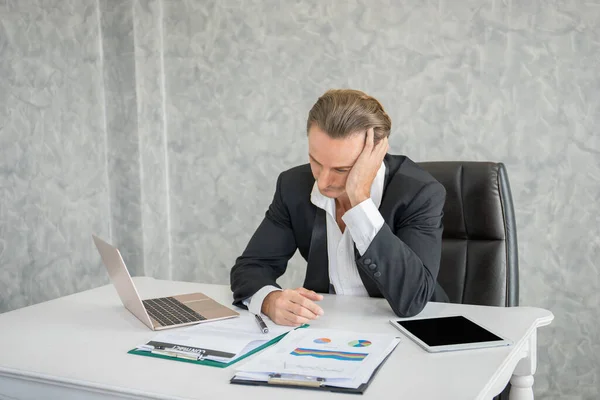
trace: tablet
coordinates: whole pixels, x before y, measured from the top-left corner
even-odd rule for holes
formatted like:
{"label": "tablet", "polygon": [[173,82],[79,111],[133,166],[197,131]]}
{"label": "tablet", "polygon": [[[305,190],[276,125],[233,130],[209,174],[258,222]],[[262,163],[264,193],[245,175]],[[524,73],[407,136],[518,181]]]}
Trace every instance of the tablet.
{"label": "tablet", "polygon": [[449,316],[447,317],[440,317],[404,320],[392,319],[390,323],[427,351],[432,353],[439,352],[472,349],[512,345],[512,342],[494,333],[480,325],[463,316]]}

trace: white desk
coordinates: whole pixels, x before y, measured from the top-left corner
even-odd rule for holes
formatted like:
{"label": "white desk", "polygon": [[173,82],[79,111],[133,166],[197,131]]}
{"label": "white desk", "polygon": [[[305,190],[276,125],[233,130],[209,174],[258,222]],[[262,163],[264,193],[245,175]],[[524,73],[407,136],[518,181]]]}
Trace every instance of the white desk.
{"label": "white desk", "polygon": [[[102,287],[6,313],[0,315],[0,399],[106,399],[110,398],[195,399],[269,399],[284,396],[286,400],[306,399],[306,390],[269,387],[252,387],[228,384],[236,365],[223,369],[127,354],[128,350],[147,341],[155,335],[123,307],[112,285]],[[375,377],[363,397],[377,399],[490,399],[501,391],[510,379],[513,385],[511,399],[533,399],[532,384],[536,366],[536,328],[550,324],[553,318],[552,312],[534,308],[498,308],[436,303],[430,303],[419,316],[464,314],[516,342],[512,347],[437,354],[429,354],[405,337]],[[366,332],[400,333],[387,322],[394,316],[386,300],[327,295],[322,303],[326,315],[313,323],[314,327],[331,327]],[[134,279],[142,298],[165,296],[179,293],[200,291],[227,305],[231,304],[231,292],[227,286],[162,281],[144,277]],[[327,399],[348,398],[352,395],[310,391],[311,399]]]}

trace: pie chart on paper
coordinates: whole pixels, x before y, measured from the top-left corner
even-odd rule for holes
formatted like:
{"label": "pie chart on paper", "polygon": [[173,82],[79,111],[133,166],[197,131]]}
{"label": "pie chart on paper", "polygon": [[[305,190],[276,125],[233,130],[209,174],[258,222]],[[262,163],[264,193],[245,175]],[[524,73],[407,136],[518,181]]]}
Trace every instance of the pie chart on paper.
{"label": "pie chart on paper", "polygon": [[331,339],[327,338],[319,338],[314,340],[314,343],[322,344],[326,344],[331,342]]}
{"label": "pie chart on paper", "polygon": [[355,340],[348,343],[348,345],[352,347],[367,347],[371,345],[372,343],[371,341],[365,340]]}

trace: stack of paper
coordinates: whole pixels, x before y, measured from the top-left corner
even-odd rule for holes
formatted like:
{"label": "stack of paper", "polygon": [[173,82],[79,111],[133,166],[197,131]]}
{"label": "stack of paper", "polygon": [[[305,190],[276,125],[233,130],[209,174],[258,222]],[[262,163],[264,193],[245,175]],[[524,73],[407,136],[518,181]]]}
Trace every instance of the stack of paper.
{"label": "stack of paper", "polygon": [[243,383],[247,381],[276,383],[281,382],[288,384],[296,382],[303,386],[311,382],[319,386],[357,389],[368,382],[378,367],[399,343],[400,339],[393,335],[383,334],[369,334],[327,329],[302,329],[291,332],[274,346],[236,370],[232,383]]}
{"label": "stack of paper", "polygon": [[158,334],[145,344],[138,346],[137,350],[165,356],[195,360],[209,360],[222,363],[229,363],[233,362],[263,345],[285,334],[295,328],[276,325],[265,316],[264,320],[269,329],[269,333],[261,333],[253,315],[243,313],[240,317],[194,325],[189,327],[167,330]]}

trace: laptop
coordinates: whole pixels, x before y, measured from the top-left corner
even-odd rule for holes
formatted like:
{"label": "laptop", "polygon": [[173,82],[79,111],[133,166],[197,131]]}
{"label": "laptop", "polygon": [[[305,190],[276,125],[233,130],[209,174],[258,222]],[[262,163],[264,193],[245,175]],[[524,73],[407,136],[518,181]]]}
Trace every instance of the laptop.
{"label": "laptop", "polygon": [[174,296],[142,300],[139,295],[118,249],[92,234],[93,239],[112,282],[124,306],[135,316],[152,330],[159,330],[225,319],[239,316],[239,313],[221,304],[209,297],[201,293],[180,294]]}

